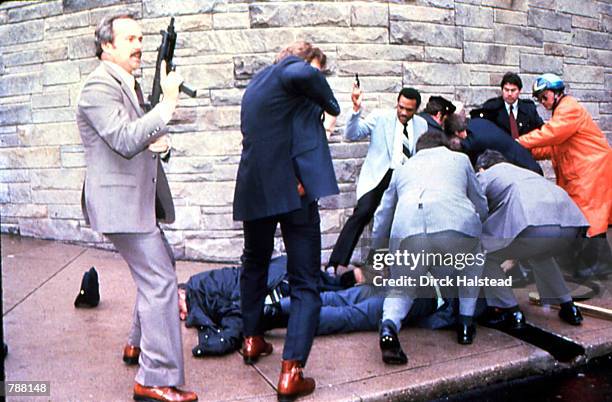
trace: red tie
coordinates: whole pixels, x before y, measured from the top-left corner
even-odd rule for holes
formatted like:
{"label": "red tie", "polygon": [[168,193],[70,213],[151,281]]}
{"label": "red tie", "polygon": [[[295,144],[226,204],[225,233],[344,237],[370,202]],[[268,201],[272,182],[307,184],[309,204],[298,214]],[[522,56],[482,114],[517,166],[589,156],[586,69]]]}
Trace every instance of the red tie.
{"label": "red tie", "polygon": [[141,87],[137,80],[133,81],[135,82],[134,87],[137,98],[141,109],[146,110],[146,106],[145,104],[143,95]]}
{"label": "red tie", "polygon": [[509,119],[511,134],[513,139],[515,139],[519,137],[519,133],[517,124],[514,116],[513,109],[513,105],[510,105],[509,110]]}

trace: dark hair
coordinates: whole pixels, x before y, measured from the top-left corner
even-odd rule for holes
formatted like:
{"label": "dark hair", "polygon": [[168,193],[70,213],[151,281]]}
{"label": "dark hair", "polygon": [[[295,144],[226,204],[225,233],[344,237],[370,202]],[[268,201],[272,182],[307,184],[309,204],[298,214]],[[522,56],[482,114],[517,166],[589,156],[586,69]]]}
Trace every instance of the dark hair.
{"label": "dark hair", "polygon": [[441,146],[448,147],[449,145],[448,139],[441,133],[438,131],[429,131],[422,135],[421,135],[417,141],[415,148],[417,152],[424,149],[432,148]]}
{"label": "dark hair", "polygon": [[456,132],[460,132],[467,129],[467,126],[464,118],[457,113],[453,113],[447,117],[444,123],[444,130],[447,136],[447,137],[451,138],[456,135]]}
{"label": "dark hair", "polygon": [[485,170],[499,163],[506,162],[506,158],[500,152],[495,150],[488,149],[478,156],[475,166],[476,171],[480,170],[481,168]]}
{"label": "dark hair", "polygon": [[434,116],[441,111],[442,116],[449,115],[455,111],[456,107],[449,101],[440,96],[431,96],[428,101],[424,110],[424,112]]}
{"label": "dark hair", "polygon": [[113,43],[115,38],[114,37],[113,24],[115,20],[120,19],[135,19],[134,15],[130,14],[117,14],[104,17],[100,22],[97,27],[95,31],[95,36],[96,56],[100,59],[103,52],[102,45],[108,43]]}
{"label": "dark hair", "polygon": [[418,109],[421,103],[421,97],[419,92],[417,89],[409,87],[406,87],[402,88],[398,95],[397,101],[398,100],[399,102],[400,97],[404,97],[408,99],[411,99],[416,100],[416,108]]}
{"label": "dark hair", "polygon": [[507,72],[503,77],[500,86],[503,89],[504,85],[509,84],[517,86],[521,91],[522,89],[522,81],[518,74],[511,72]]}

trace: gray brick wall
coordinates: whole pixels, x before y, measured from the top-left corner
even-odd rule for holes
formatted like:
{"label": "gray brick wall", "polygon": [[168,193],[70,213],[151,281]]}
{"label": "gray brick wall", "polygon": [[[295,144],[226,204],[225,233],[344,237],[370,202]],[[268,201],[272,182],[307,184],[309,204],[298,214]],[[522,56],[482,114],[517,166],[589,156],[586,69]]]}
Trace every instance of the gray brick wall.
{"label": "gray brick wall", "polygon": [[342,140],[343,125],[350,108],[350,91],[354,73],[360,74],[367,110],[394,105],[395,95],[402,85],[416,86],[424,93],[424,102],[431,94],[442,94],[470,108],[498,94],[498,82],[506,71],[520,72],[527,90],[538,73],[557,72],[567,81],[571,92],[586,106],[605,133],[612,139],[612,53],[611,48],[612,4],[607,0],[462,0],[348,1],[135,0],[55,0],[51,1],[16,1],[0,3],[0,208],[2,232],[87,243],[109,248],[102,237],[85,225],[80,212],[80,189],[84,174],[83,152],[75,122],[75,105],[82,82],[95,67],[93,29],[105,14],[128,10],[140,18],[145,35],[142,73],[144,88],[149,88],[160,34],[174,14],[179,38],[175,57],[181,73],[199,92],[197,99],[182,99],[172,127],[175,152],[166,168],[176,203],[177,222],[165,228],[179,258],[236,262],[242,246],[241,225],[231,220],[231,203],[240,147],[239,116],[241,95],[251,76],[273,60],[274,53],[296,39],[310,40],[327,52],[333,72],[329,80],[344,109],[330,144],[342,194],[321,201],[324,262],[355,202],[355,183],[368,143],[347,143]]}

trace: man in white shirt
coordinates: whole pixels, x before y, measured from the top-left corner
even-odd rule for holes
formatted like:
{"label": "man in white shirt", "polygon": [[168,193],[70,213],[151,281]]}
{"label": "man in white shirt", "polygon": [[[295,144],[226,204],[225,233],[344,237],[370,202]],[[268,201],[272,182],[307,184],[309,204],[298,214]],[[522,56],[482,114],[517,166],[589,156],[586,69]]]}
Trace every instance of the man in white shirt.
{"label": "man in white shirt", "polygon": [[428,127],[427,123],[422,117],[415,115],[421,103],[420,93],[415,88],[403,88],[398,95],[396,108],[389,110],[375,110],[364,119],[361,118],[363,93],[358,85],[354,84],[352,95],[353,111],[347,123],[345,131],[345,138],[351,141],[360,139],[370,136],[370,142],[367,155],[361,170],[357,185],[357,204],[352,215],[345,224],[339,236],[328,263],[328,270],[348,266],[354,249],[365,227],[371,220],[390,181],[393,169],[397,168],[405,163],[414,153],[416,143],[419,137],[427,131]]}

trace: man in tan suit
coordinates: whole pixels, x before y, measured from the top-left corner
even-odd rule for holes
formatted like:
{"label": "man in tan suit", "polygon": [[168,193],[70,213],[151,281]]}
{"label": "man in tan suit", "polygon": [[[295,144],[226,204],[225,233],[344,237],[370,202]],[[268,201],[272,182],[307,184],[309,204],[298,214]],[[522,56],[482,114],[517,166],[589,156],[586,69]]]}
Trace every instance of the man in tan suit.
{"label": "man in tan suit", "polygon": [[94,230],[103,233],[113,244],[128,264],[137,288],[137,295],[131,332],[124,353],[124,362],[140,364],[134,387],[134,399],[160,401],[197,401],[197,394],[175,388],[184,383],[184,373],[181,336],[178,315],[177,282],[172,251],[158,224],[158,220],[169,222],[174,221],[174,208],[166,177],[160,163],[160,154],[170,150],[166,126],[175,110],[181,78],[175,71],[166,75],[163,65],[161,83],[164,99],[146,114],[143,109],[142,92],[132,73],[140,67],[143,34],[139,25],[130,15],[104,17],[96,30],[96,54],[101,62],[86,80],[78,101],[77,122],[85,151],[87,169],[82,198],[84,216]]}

